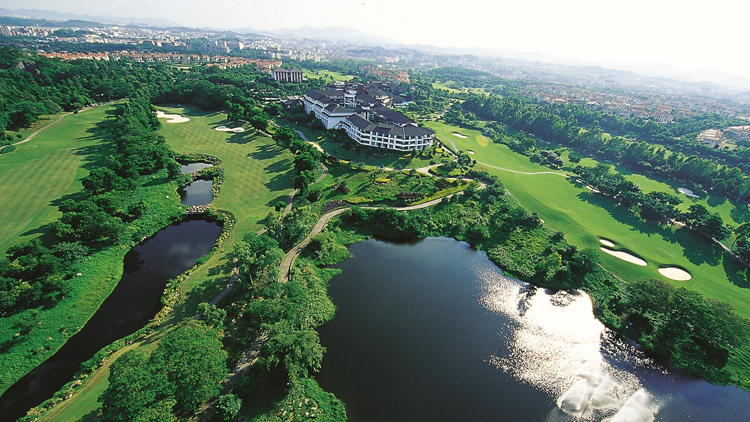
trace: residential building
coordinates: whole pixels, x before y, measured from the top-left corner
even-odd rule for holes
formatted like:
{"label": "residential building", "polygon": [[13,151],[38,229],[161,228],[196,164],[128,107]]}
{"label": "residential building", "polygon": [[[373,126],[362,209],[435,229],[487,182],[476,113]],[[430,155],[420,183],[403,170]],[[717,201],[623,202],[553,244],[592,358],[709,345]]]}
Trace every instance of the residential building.
{"label": "residential building", "polygon": [[735,139],[740,140],[750,140],[750,125],[746,125],[742,126],[733,126],[729,127],[724,130],[724,134],[725,134]]}
{"label": "residential building", "polygon": [[717,129],[708,129],[701,132],[698,137],[698,141],[708,144],[709,147],[714,148],[723,146],[725,142],[723,135],[721,131]]}

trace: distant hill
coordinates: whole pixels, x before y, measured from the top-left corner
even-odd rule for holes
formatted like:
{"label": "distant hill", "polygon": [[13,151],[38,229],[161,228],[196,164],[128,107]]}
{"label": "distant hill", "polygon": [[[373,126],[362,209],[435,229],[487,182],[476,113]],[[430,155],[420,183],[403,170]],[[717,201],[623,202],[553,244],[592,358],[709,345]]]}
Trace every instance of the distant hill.
{"label": "distant hill", "polygon": [[247,30],[257,33],[264,33],[272,36],[294,38],[300,39],[304,38],[316,40],[332,41],[376,45],[394,45],[398,43],[393,40],[363,32],[349,27],[316,27],[304,26],[300,28],[288,29],[281,29],[270,31]]}
{"label": "distant hill", "polygon": [[91,23],[96,23],[118,25],[142,25],[162,27],[180,26],[180,24],[161,18],[145,18],[123,17],[116,17],[104,15],[90,16],[92,15],[82,15],[70,13],[63,13],[54,11],[33,9],[23,9],[11,10],[0,8],[0,16],[6,16],[22,18],[43,19],[51,21],[83,21]]}

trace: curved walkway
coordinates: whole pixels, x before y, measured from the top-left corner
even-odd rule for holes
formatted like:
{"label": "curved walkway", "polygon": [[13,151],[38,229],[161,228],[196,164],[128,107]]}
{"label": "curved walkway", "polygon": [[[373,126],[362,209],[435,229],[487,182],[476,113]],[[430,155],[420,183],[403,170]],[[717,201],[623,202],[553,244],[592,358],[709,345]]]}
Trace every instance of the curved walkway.
{"label": "curved walkway", "polygon": [[63,120],[64,118],[73,113],[69,112],[63,114],[55,121],[45,126],[40,128],[31,134],[25,139],[21,141],[11,144],[0,147],[0,153],[5,148],[11,145],[16,146],[31,141],[36,135],[45,130],[55,125]]}
{"label": "curved walkway", "polygon": [[[66,112],[61,115],[57,120],[45,126],[40,128],[31,134],[25,139],[21,141],[11,144],[0,147],[0,153],[5,148],[11,145],[15,146],[31,141],[38,133],[51,127],[62,121],[65,117],[69,115],[74,114],[73,112]],[[94,107],[88,106],[82,108],[78,113],[84,112],[96,107],[107,105],[117,102],[118,101],[111,101]]]}
{"label": "curved walkway", "polygon": [[[350,207],[345,207],[332,210],[321,216],[307,237],[289,251],[287,253],[281,264],[280,269],[279,281],[284,282],[288,280],[291,269],[295,261],[299,255],[309,244],[313,237],[321,232],[332,218],[350,209]],[[399,211],[407,211],[425,208],[433,206],[441,202],[444,196],[421,204],[410,206],[393,208]],[[365,209],[378,209],[383,207],[362,207]],[[447,197],[453,196],[449,194]]]}
{"label": "curved walkway", "polygon": [[534,175],[551,174],[561,176],[566,178],[570,178],[575,177],[564,173],[550,171],[534,172],[526,172],[499,167],[491,165],[477,161],[477,163],[487,167],[499,170],[518,174],[529,175]]}

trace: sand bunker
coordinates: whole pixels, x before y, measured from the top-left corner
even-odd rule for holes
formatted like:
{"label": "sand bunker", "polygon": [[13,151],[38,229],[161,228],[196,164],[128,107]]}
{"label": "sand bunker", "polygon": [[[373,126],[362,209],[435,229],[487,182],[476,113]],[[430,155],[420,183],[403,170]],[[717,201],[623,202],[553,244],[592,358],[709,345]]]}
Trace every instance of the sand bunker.
{"label": "sand bunker", "polygon": [[167,123],[182,123],[190,121],[190,119],[177,114],[166,114],[162,111],[157,111],[156,115],[158,119],[159,118],[164,118],[169,119],[165,122]]}
{"label": "sand bunker", "polygon": [[453,132],[453,135],[460,138],[464,139],[468,138],[468,136],[455,132]]}
{"label": "sand bunker", "polygon": [[232,128],[228,128],[225,126],[219,126],[214,129],[218,131],[228,132],[241,133],[245,131],[245,129],[241,127]]}
{"label": "sand bunker", "polygon": [[684,194],[689,197],[695,198],[699,198],[699,196],[693,193],[693,191],[689,189],[685,188],[678,188],[678,191]]}
{"label": "sand bunker", "polygon": [[614,242],[604,238],[599,238],[599,242],[605,246],[606,246],[610,248],[616,247],[615,246]]}
{"label": "sand bunker", "polygon": [[648,266],[646,261],[631,254],[627,252],[621,251],[617,251],[605,248],[606,247],[599,247],[602,251],[617,258],[636,265],[641,266]]}
{"label": "sand bunker", "polygon": [[678,281],[686,281],[692,278],[691,274],[684,270],[680,268],[674,267],[664,267],[658,269],[658,272],[664,276],[670,279]]}
{"label": "sand bunker", "polygon": [[471,150],[467,150],[468,155],[469,154],[473,154],[471,155],[475,154],[475,152]]}

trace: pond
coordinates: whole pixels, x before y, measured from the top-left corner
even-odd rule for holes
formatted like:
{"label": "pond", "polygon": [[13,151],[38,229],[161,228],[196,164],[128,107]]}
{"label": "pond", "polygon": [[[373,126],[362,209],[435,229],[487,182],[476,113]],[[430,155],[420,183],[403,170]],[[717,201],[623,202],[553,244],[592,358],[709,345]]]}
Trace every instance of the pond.
{"label": "pond", "polygon": [[71,379],[78,370],[81,363],[89,359],[103,347],[142,328],[161,308],[160,300],[167,280],[180,274],[192,267],[198,258],[205,256],[212,248],[222,230],[218,223],[197,219],[189,219],[162,229],[153,236],[130,250],[124,257],[124,273],[119,283],[84,327],[67,341],[54,355],[7,390],[0,399],[1,420],[14,420],[26,414],[27,410],[49,398]]}
{"label": "pond", "polygon": [[750,394],[734,387],[715,386],[649,359],[634,345],[618,338],[594,318],[589,297],[583,293],[544,290],[505,276],[484,254],[465,243],[445,238],[430,238],[404,243],[390,243],[371,239],[349,247],[354,257],[335,266],[344,271],[330,281],[329,293],[337,309],[333,320],[319,328],[322,345],[327,348],[318,380],[322,387],[344,401],[350,421],[454,421],[458,420],[545,421],[609,420],[614,421],[747,421],[750,410]]}
{"label": "pond", "polygon": [[199,162],[195,162],[193,163],[185,164],[181,165],[180,170],[181,174],[187,173],[191,173],[199,171],[205,168],[208,168],[213,166],[213,165],[209,163]]}
{"label": "pond", "polygon": [[212,193],[213,180],[198,180],[182,188],[177,189],[181,197],[181,203],[185,205],[192,206],[204,205],[208,204],[213,200]]}

